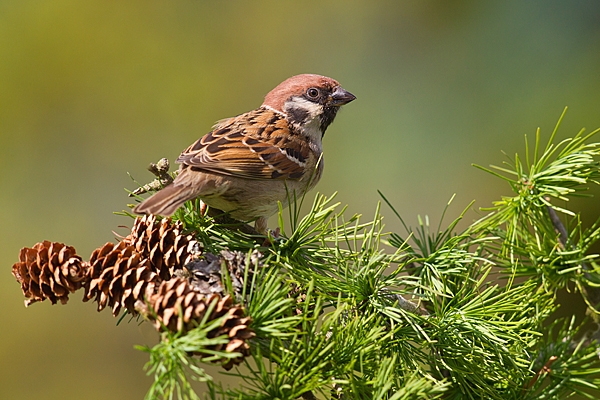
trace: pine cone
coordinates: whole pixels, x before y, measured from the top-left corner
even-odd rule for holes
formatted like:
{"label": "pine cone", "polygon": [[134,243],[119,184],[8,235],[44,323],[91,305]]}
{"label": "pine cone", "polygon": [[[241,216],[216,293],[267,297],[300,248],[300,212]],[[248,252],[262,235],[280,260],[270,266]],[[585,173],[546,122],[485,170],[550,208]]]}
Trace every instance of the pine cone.
{"label": "pine cone", "polygon": [[68,295],[82,287],[84,282],[87,278],[88,265],[76,253],[75,249],[62,243],[45,241],[37,244],[32,248],[22,248],[19,257],[20,261],[14,264],[12,268],[12,273],[20,284],[24,295],[28,299],[24,302],[26,306],[38,301],[49,299],[53,305],[59,300],[64,305],[68,300]]}
{"label": "pine cone", "polygon": [[98,305],[98,312],[107,306],[112,308],[112,312],[114,316],[118,315],[123,306],[131,313],[136,315],[135,306],[136,301],[152,297],[155,287],[160,282],[160,278],[150,265],[149,260],[144,258],[131,246],[122,241],[118,244],[108,243],[94,251],[90,258],[90,279],[86,286],[84,301],[94,298]]}
{"label": "pine cone", "polygon": [[200,243],[196,241],[192,235],[184,235],[182,231],[182,223],[179,221],[173,223],[170,218],[164,218],[160,222],[156,222],[156,217],[152,215],[145,216],[136,218],[131,232],[123,241],[128,245],[132,245],[136,252],[140,253],[142,257],[150,259],[150,264],[163,280],[169,280],[172,276],[175,270],[180,269],[201,252],[201,247]]}
{"label": "pine cone", "polygon": [[249,327],[251,320],[250,316],[244,317],[244,309],[239,304],[233,304],[233,300],[229,295],[220,299],[213,313],[217,318],[223,315],[227,315],[219,328],[212,333],[211,337],[217,337],[226,334],[230,341],[225,345],[214,346],[211,350],[242,353],[240,357],[221,361],[225,361],[222,365],[224,369],[229,370],[235,365],[239,365],[245,357],[250,355],[250,347],[247,340],[255,336],[255,334]]}
{"label": "pine cone", "polygon": [[[206,321],[210,321],[225,316],[221,325],[209,333],[210,338],[226,335],[230,341],[225,345],[211,346],[211,350],[231,352],[238,352],[243,355],[234,359],[223,360],[223,367],[228,370],[240,363],[244,357],[250,354],[250,347],[246,340],[254,336],[249,327],[250,317],[244,317],[244,312],[242,306],[234,304],[230,296],[222,297],[216,294],[204,295],[194,290],[193,286],[184,278],[176,277],[168,281],[162,281],[156,293],[146,305],[138,301],[138,310],[150,319],[155,319],[155,325],[157,329],[167,329],[174,332],[191,330],[203,319],[211,303],[217,302]],[[204,355],[196,352],[196,355],[202,356]]]}

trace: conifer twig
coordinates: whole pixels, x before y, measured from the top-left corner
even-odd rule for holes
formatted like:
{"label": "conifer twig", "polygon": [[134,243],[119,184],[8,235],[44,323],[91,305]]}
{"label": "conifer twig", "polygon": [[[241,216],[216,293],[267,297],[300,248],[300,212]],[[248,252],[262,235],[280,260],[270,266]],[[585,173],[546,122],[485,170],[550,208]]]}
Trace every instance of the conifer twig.
{"label": "conifer twig", "polygon": [[[546,206],[552,224],[558,234],[559,243],[560,243],[563,250],[566,250],[568,236],[568,231],[558,216],[557,212],[550,206]],[[588,297],[591,301],[591,305],[595,308],[600,304],[600,288],[586,285],[584,287]],[[591,279],[590,268],[588,264],[582,261],[581,265],[584,271],[585,278]],[[547,197],[545,199],[549,202],[551,198]]]}
{"label": "conifer twig", "polygon": [[[550,219],[556,231],[559,235],[558,239],[563,248],[565,250],[568,237],[568,233],[564,225],[558,216],[555,210],[550,206],[546,206]],[[546,197],[546,201],[550,202],[550,198]]]}
{"label": "conifer twig", "polygon": [[552,364],[558,359],[558,357],[553,355],[548,360],[536,374],[528,383],[526,386],[526,389],[530,389],[538,380],[543,373],[550,373]]}
{"label": "conifer twig", "polygon": [[159,190],[173,182],[173,177],[168,173],[170,166],[169,162],[167,158],[162,158],[156,163],[151,163],[148,167],[149,171],[157,177],[151,182],[136,189],[128,195],[131,197],[137,195],[143,194],[149,192],[154,192]]}

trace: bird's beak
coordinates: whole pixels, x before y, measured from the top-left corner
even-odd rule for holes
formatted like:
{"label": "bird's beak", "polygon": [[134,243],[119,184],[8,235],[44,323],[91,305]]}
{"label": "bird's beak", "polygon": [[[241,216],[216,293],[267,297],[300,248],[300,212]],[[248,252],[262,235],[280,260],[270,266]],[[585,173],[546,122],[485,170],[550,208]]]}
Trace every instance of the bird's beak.
{"label": "bird's beak", "polygon": [[356,96],[342,88],[338,86],[331,95],[329,105],[338,107],[346,104],[356,99]]}

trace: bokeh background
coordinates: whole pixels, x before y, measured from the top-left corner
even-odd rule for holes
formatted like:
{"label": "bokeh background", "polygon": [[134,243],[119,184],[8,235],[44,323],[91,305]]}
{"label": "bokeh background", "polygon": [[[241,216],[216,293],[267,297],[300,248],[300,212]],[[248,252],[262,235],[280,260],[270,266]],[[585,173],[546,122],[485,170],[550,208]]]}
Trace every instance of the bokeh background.
{"label": "bokeh background", "polygon": [[[123,188],[136,188],[128,173],[143,183],[152,179],[145,166],[163,156],[174,160],[182,149],[209,130],[214,121],[256,108],[270,89],[290,75],[307,72],[333,76],[359,99],[345,107],[325,137],[326,171],[316,190],[328,194],[338,191],[338,201],[349,205],[349,212],[372,216],[382,190],[411,226],[419,213],[437,221],[446,202],[457,193],[448,215],[456,215],[473,199],[477,200],[466,221],[476,219],[480,208],[510,191],[508,185],[470,166],[498,164],[504,160],[502,153],[523,152],[523,135],[533,136],[538,125],[546,139],[565,106],[570,106],[559,137],[571,135],[583,127],[600,128],[600,1],[483,1],[462,0],[382,1],[210,1],[4,0],[0,4],[0,263],[4,267],[0,277],[0,399],[141,399],[152,382],[141,369],[148,358],[133,345],[153,345],[158,338],[151,327],[125,322],[118,326],[108,311],[96,314],[94,303],[82,303],[77,292],[66,307],[45,302],[24,309],[21,291],[9,271],[21,248],[45,239],[71,244],[85,257],[97,246],[114,239],[111,231],[131,220],[112,214],[131,202]],[[597,198],[574,203],[590,221],[599,215]],[[389,230],[400,230],[400,225],[387,207],[383,208]]]}

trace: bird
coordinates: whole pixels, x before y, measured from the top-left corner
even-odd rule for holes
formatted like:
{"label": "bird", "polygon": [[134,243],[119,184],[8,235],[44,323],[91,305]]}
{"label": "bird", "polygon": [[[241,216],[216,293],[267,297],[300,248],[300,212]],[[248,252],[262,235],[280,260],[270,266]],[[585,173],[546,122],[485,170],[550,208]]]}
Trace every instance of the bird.
{"label": "bird", "polygon": [[290,198],[299,197],[314,187],[323,173],[322,140],[326,130],[336,117],[340,107],[357,99],[354,95],[341,87],[338,81],[328,77],[314,74],[301,74],[286,79],[267,94],[260,107],[234,117],[218,121],[209,132],[185,149],[178,158],[179,172],[174,181],[137,205],[133,210],[137,214],[151,214],[169,217],[187,201],[198,198],[210,207],[226,212],[234,219],[245,222],[255,222],[255,230],[261,233],[267,232],[267,219],[279,211],[278,201],[286,208]]}

